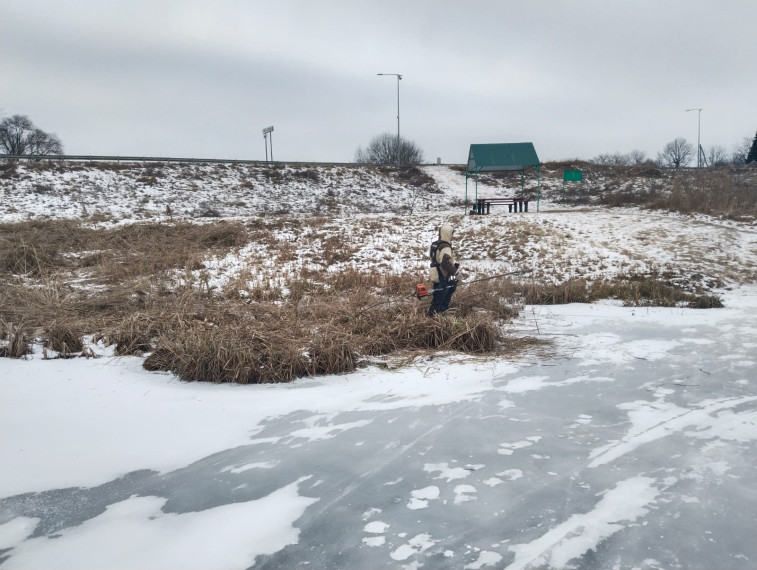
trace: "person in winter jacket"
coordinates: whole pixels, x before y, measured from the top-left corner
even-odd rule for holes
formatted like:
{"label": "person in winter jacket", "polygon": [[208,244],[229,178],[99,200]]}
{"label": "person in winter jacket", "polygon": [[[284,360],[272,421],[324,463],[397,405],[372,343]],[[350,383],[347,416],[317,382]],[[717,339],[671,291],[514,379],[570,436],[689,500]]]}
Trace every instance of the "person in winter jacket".
{"label": "person in winter jacket", "polygon": [[457,287],[458,270],[460,266],[454,259],[451,243],[454,229],[450,224],[444,223],[439,230],[439,239],[432,243],[430,251],[431,267],[429,277],[434,289],[431,305],[428,312],[429,316],[448,310],[451,298]]}

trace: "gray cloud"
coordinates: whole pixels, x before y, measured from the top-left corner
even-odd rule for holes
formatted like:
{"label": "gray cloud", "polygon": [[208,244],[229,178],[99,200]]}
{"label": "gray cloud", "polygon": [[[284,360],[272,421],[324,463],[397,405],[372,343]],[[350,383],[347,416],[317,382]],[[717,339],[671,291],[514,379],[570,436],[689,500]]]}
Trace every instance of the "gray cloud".
{"label": "gray cloud", "polygon": [[422,146],[428,159],[463,162],[470,142],[533,141],[543,160],[593,156],[600,153],[641,149],[652,155],[677,135],[696,141],[697,120],[686,108],[702,106],[702,143],[731,147],[756,130],[757,75],[753,71],[753,22],[757,20],[757,3],[747,0],[713,3],[705,0],[532,2],[458,1],[218,1],[101,1],[5,3],[0,9],[1,65],[0,106],[6,114],[28,114],[40,128],[57,133],[70,153],[85,153],[264,158],[261,128],[274,124],[274,157],[281,160],[347,161],[376,133],[396,130],[396,81],[375,73],[403,73],[400,91],[402,133]]}

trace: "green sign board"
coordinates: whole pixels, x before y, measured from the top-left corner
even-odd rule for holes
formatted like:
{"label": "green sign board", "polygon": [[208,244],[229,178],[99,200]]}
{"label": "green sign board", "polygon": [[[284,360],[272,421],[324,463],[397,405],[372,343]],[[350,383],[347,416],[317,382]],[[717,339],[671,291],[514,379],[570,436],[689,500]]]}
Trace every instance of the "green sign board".
{"label": "green sign board", "polygon": [[582,171],[578,170],[566,170],[564,172],[563,181],[582,181]]}

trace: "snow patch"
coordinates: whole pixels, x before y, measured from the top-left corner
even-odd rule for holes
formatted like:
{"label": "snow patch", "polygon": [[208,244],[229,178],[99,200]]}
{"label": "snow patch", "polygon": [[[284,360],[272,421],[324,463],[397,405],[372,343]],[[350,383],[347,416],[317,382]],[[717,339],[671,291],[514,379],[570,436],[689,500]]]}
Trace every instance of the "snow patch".
{"label": "snow patch", "polygon": [[430,535],[426,533],[422,533],[417,535],[404,544],[399,547],[390,554],[392,559],[398,561],[406,560],[415,554],[423,552],[434,546],[438,541],[432,540]]}
{"label": "snow patch", "polygon": [[434,477],[434,479],[444,479],[448,482],[458,479],[462,479],[467,477],[470,475],[471,471],[461,467],[449,467],[448,463],[433,464],[424,464],[424,471],[431,473],[439,472],[438,476]]}
{"label": "snow patch", "polygon": [[502,556],[496,552],[488,551],[480,551],[478,558],[475,562],[463,566],[465,570],[479,570],[485,566],[493,566],[497,564],[502,560]]}
{"label": "snow patch", "polygon": [[517,570],[548,565],[553,568],[563,568],[572,560],[581,556],[615,533],[625,528],[626,524],[634,521],[648,513],[648,505],[656,499],[660,492],[654,485],[656,480],[646,477],[638,476],[620,482],[612,489],[607,491],[593,510],[587,513],[572,515],[569,519],[553,528],[537,539],[529,543],[510,546],[509,550],[515,553],[515,559],[505,570]]}
{"label": "snow patch", "polygon": [[253,564],[256,556],[273,554],[286,546],[298,543],[299,531],[294,525],[308,506],[319,500],[298,495],[298,484],[309,477],[304,477],[258,500],[225,505],[198,512],[180,513],[166,513],[162,509],[168,499],[152,496],[130,498],[108,506],[104,513],[77,526],[61,530],[57,538],[40,537],[27,540],[14,548],[4,566],[10,570],[42,568],[107,568],[111,570],[145,568],[157,570],[223,568],[245,568]]}
{"label": "snow patch", "polygon": [[430,486],[425,488],[411,491],[411,498],[407,505],[408,508],[412,510],[418,510],[428,507],[428,501],[438,499],[440,495],[440,489],[436,486]]}

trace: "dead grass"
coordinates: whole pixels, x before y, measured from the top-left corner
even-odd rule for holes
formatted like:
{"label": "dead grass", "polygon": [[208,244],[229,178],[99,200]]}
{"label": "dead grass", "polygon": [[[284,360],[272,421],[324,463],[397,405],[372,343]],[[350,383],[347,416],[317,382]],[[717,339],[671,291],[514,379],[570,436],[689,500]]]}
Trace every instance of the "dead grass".
{"label": "dead grass", "polygon": [[[284,382],[306,375],[343,373],[379,359],[407,357],[428,351],[454,351],[478,355],[512,353],[535,341],[508,337],[505,326],[525,304],[585,302],[612,296],[630,304],[709,307],[718,306],[718,299],[685,293],[661,276],[628,276],[620,280],[592,284],[579,280],[551,285],[500,279],[460,286],[449,313],[427,318],[428,298],[419,300],[411,296],[417,279],[411,274],[396,275],[377,266],[369,270],[348,269],[332,273],[325,270],[330,264],[348,261],[355,251],[349,235],[334,236],[325,230],[326,219],[265,218],[246,223],[218,221],[208,224],[136,224],[110,229],[94,229],[75,222],[30,222],[0,225],[0,312],[3,356],[21,357],[28,352],[31,339],[43,338],[46,347],[64,357],[86,353],[85,333],[106,344],[114,346],[118,355],[148,355],[143,365],[150,370],[169,370],[185,380],[247,383]],[[253,266],[220,290],[213,287],[203,265],[210,256],[221,256],[252,243],[280,263],[297,261],[291,241],[280,240],[281,231],[299,241],[306,235],[320,244],[319,255],[309,259],[310,264],[272,278],[258,279]],[[7,321],[19,322],[11,339]]]}
{"label": "dead grass", "polygon": [[689,214],[699,213],[731,219],[754,219],[757,215],[757,169],[746,166],[739,167],[729,166],[713,167],[700,170],[690,169],[678,171],[660,170],[652,166],[641,167],[604,167],[604,173],[596,174],[598,183],[586,184],[582,193],[570,186],[566,191],[566,201],[578,204],[595,202],[614,207],[636,206],[673,211]]}
{"label": "dead grass", "polygon": [[55,323],[44,329],[44,346],[55,351],[62,358],[69,358],[80,355],[84,349],[84,345],[82,341],[84,332],[63,324]]}
{"label": "dead grass", "polygon": [[414,302],[405,302],[394,307],[367,311],[358,316],[352,314],[353,308],[328,303],[328,307],[318,305],[297,316],[282,310],[267,320],[261,311],[243,318],[227,314],[222,322],[215,322],[210,326],[196,322],[187,322],[185,327],[165,331],[156,338],[156,348],[145,361],[145,369],[171,371],[186,381],[200,381],[248,383],[286,382],[305,375],[330,374],[350,372],[369,361],[370,357],[427,350],[447,350],[478,354],[491,354],[503,338],[500,328],[484,315],[467,318],[448,315],[432,319],[425,317],[425,308]]}
{"label": "dead grass", "polygon": [[0,338],[4,341],[0,346],[0,357],[21,358],[31,353],[31,342],[33,338],[30,328],[25,321],[17,322],[7,321],[0,319]]}

